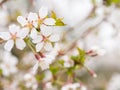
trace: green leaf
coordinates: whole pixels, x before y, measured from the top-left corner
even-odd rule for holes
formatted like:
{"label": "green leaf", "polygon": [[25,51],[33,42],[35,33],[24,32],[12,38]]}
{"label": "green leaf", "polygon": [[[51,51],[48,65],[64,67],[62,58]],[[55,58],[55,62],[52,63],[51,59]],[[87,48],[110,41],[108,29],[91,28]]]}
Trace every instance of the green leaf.
{"label": "green leaf", "polygon": [[54,11],[51,12],[51,17],[55,19],[57,19],[57,17]]}
{"label": "green leaf", "polygon": [[79,53],[79,59],[80,63],[84,64],[86,58],[85,57],[86,53],[85,55],[85,51],[79,48],[77,48]]}
{"label": "green leaf", "polygon": [[0,69],[0,75],[2,75],[2,69]]}
{"label": "green leaf", "polygon": [[55,66],[50,66],[50,71],[54,74],[55,74],[59,71],[59,67]]}
{"label": "green leaf", "polygon": [[55,26],[65,26],[64,22],[63,21],[62,22],[63,18],[57,18],[57,16],[55,12],[53,10],[51,13],[51,17],[56,20]]}
{"label": "green leaf", "polygon": [[64,63],[64,60],[59,60],[59,65],[60,63],[63,67]]}
{"label": "green leaf", "polygon": [[114,3],[115,4],[120,4],[120,0],[105,0],[104,3],[109,6],[110,5]]}
{"label": "green leaf", "polygon": [[43,72],[41,75],[37,75],[35,76],[37,81],[41,81],[44,77],[44,76]]}
{"label": "green leaf", "polygon": [[59,19],[56,19],[56,21],[55,25],[58,26],[65,26],[65,25],[61,18],[57,18]]}

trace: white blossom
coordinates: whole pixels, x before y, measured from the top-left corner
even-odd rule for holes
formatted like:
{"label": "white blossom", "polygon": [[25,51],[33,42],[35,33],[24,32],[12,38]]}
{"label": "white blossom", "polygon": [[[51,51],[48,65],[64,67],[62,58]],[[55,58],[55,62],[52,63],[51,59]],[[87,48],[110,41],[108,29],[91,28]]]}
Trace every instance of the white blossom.
{"label": "white blossom", "polygon": [[4,52],[2,61],[0,65],[0,67],[2,70],[2,74],[5,76],[10,76],[8,75],[13,74],[17,72],[18,71],[16,66],[18,62],[18,59],[9,52]]}
{"label": "white blossom", "polygon": [[24,78],[25,82],[25,86],[28,88],[30,88],[31,86],[32,90],[36,90],[38,86],[37,82],[35,78],[35,76],[30,73],[26,73],[28,74],[25,74]]}
{"label": "white blossom", "polygon": [[109,82],[106,90],[119,90],[120,88],[120,74],[118,73],[115,74],[111,77],[110,82]]}
{"label": "white blossom", "polygon": [[41,69],[44,70],[49,69],[50,64],[51,64],[55,57],[54,57],[50,55],[45,55],[45,57],[41,58],[39,59],[41,60],[37,60],[35,66],[34,64],[33,70],[34,72],[38,69],[39,65]]}
{"label": "white blossom", "polygon": [[31,35],[30,35],[32,39],[32,42],[36,44],[36,51],[38,52],[43,48],[47,51],[51,51],[53,48],[52,42],[56,42],[60,40],[58,39],[60,39],[58,34],[54,34],[52,28],[50,28],[44,25],[41,25],[41,30],[39,34],[36,30],[32,30],[31,33]]}
{"label": "white blossom", "polygon": [[85,86],[81,85],[79,84],[81,83],[69,83],[71,84],[67,84],[62,87],[61,90],[87,90]]}
{"label": "white blossom", "polygon": [[28,28],[26,28],[20,29],[20,27],[16,25],[10,25],[9,28],[9,32],[0,32],[0,38],[1,38],[6,41],[5,45],[4,46],[5,50],[10,51],[11,51],[12,47],[13,49],[14,43],[18,49],[23,50],[25,48],[26,44],[24,40],[23,39],[27,36],[29,32]]}
{"label": "white blossom", "polygon": [[65,54],[62,58],[64,62],[64,67],[68,68],[73,66],[74,64],[74,62],[66,55]]}
{"label": "white blossom", "polygon": [[35,27],[38,28],[41,24],[50,25],[55,25],[55,20],[52,18],[46,18],[48,14],[48,12],[47,8],[43,7],[41,7],[39,11],[39,14],[30,12],[28,15],[28,17],[26,18],[22,16],[18,16],[17,21],[23,26],[31,28]]}
{"label": "white blossom", "polygon": [[50,25],[55,25],[55,20],[52,18],[46,18],[48,14],[48,9],[45,7],[41,7],[39,11],[38,18],[33,20],[33,25],[36,27],[40,26],[41,24]]}

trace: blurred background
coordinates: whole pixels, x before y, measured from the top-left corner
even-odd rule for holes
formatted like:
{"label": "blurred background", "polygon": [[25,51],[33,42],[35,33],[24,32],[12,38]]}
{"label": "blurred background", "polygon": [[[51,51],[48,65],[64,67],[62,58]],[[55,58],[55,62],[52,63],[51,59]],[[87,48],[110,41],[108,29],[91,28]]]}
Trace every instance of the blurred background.
{"label": "blurred background", "polygon": [[[120,0],[0,0],[0,31],[8,31],[8,27],[9,25],[14,23],[18,24],[16,20],[17,16],[21,15],[25,16],[30,12],[38,12],[41,6],[43,6],[48,7],[49,11],[54,11],[57,15],[59,17],[63,17],[63,22],[67,25],[63,27],[57,27],[58,32],[67,32],[67,34],[65,34],[65,38],[67,42],[67,43],[71,43],[73,41],[77,39],[79,39],[77,43],[80,47],[86,50],[92,47],[96,46],[101,48],[104,49],[105,53],[104,55],[92,58],[89,59],[91,60],[87,60],[86,65],[88,66],[95,71],[98,76],[97,78],[94,78],[89,75],[86,70],[80,70],[76,71],[76,72],[82,83],[86,86],[88,90],[120,90],[120,36]],[[24,51],[20,51],[15,48],[12,50],[12,54],[7,52],[2,48],[4,44],[0,44],[0,68],[1,66],[0,73],[0,90],[32,90],[36,89],[37,85],[32,77],[33,81],[33,85],[32,89],[23,89],[24,87],[18,82],[22,82],[23,76],[26,73],[31,69],[34,64],[34,56],[26,47]],[[7,64],[7,67],[3,66]],[[10,61],[12,66],[10,66]],[[40,90],[42,89],[37,89]]]}

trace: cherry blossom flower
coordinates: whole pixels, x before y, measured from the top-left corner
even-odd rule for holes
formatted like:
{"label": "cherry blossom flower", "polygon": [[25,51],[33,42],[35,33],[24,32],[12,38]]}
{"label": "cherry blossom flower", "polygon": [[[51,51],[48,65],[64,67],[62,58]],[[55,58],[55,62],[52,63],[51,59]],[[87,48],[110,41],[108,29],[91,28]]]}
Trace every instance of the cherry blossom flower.
{"label": "cherry blossom flower", "polygon": [[20,27],[16,25],[10,25],[9,28],[9,32],[0,32],[0,38],[1,38],[6,41],[7,41],[4,46],[5,50],[10,51],[11,51],[12,47],[13,49],[14,43],[18,49],[23,50],[26,45],[25,41],[23,39],[27,36],[29,32],[28,28],[26,28],[20,29]]}
{"label": "cherry blossom flower", "polygon": [[79,83],[72,83],[65,85],[60,89],[63,90],[87,90],[85,86],[84,86]]}
{"label": "cherry blossom flower", "polygon": [[43,90],[58,90],[57,87],[52,85],[52,82],[49,82],[45,83],[45,86]]}
{"label": "cherry blossom flower", "polygon": [[58,34],[54,34],[52,30],[52,28],[50,28],[44,25],[41,25],[41,30],[39,34],[36,30],[32,30],[31,33],[31,35],[30,35],[32,39],[32,42],[36,44],[36,51],[39,52],[43,47],[46,51],[50,51],[54,48],[53,47],[52,43],[59,41],[59,39],[60,39]]}
{"label": "cherry blossom flower", "polygon": [[88,55],[94,57],[95,56],[99,56],[97,55],[102,56],[106,53],[105,49],[103,49],[97,46],[93,46],[93,48],[92,46],[90,50],[85,53]]}
{"label": "cherry blossom flower", "polygon": [[18,22],[24,27],[33,28],[33,20],[37,20],[37,16],[38,17],[36,13],[33,13],[31,12],[29,13],[27,18],[22,16],[18,16],[17,19]]}
{"label": "cherry blossom flower", "polygon": [[74,66],[74,62],[66,55],[65,54],[62,58],[64,61],[64,67],[69,68],[69,67],[73,67]]}
{"label": "cherry blossom flower", "polygon": [[33,28],[33,26],[37,28],[42,24],[49,25],[54,25],[55,24],[55,20],[52,18],[46,18],[48,14],[48,12],[47,8],[43,7],[41,7],[39,11],[39,14],[30,12],[31,13],[29,13],[27,18],[25,18],[22,16],[18,16],[17,20],[22,26],[26,27]]}
{"label": "cherry blossom flower", "polygon": [[[48,9],[45,7],[41,7],[39,11],[38,17],[36,18],[34,18],[33,23],[33,24],[36,28],[40,26],[42,25],[40,24],[49,25],[55,25],[55,20],[52,18],[46,18],[48,14]],[[33,17],[37,15],[38,14],[31,16]]]}
{"label": "cherry blossom flower", "polygon": [[3,75],[6,76],[10,76],[8,75],[13,74],[17,72],[17,69],[16,64],[18,63],[18,59],[9,52],[4,52],[2,61],[0,65],[0,67],[2,70]]}
{"label": "cherry blossom flower", "polygon": [[44,70],[48,69],[51,63],[53,62],[54,58],[53,56],[49,55],[45,55],[45,57],[41,58],[38,60],[37,61],[33,68],[33,70],[35,73],[39,66],[40,66],[41,69]]}
{"label": "cherry blossom flower", "polygon": [[32,88],[32,90],[36,90],[38,86],[37,82],[35,78],[35,76],[30,73],[26,73],[28,74],[25,74],[24,78],[25,82],[25,86],[28,88]]}

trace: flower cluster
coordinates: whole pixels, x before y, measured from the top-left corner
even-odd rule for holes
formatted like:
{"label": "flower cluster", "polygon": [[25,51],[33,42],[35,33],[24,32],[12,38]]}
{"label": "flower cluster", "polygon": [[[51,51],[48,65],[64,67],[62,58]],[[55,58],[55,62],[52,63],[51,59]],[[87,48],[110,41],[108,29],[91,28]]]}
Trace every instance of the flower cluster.
{"label": "flower cluster", "polygon": [[[61,18],[57,18],[56,14],[52,11],[53,12],[49,13],[46,7],[41,7],[38,13],[36,13],[30,12],[28,15],[24,16],[18,16],[17,19],[18,24],[13,24],[9,26],[9,30],[5,32],[0,32],[0,39],[2,39],[5,44],[4,45],[4,49],[10,52],[5,53],[3,60],[0,61],[0,75],[7,76],[9,77],[12,74],[16,74],[14,73],[18,72],[16,76],[19,74],[23,77],[22,80],[18,80],[18,82],[15,87],[21,87],[23,88],[18,90],[22,90],[27,88],[33,90],[37,90],[39,88],[41,88],[45,90],[59,90],[56,88],[60,88],[62,90],[87,90],[85,86],[81,84],[77,74],[75,71],[79,69],[84,68],[94,77],[97,77],[96,73],[85,65],[86,63],[87,58],[93,57],[106,54],[104,50],[98,47],[94,47],[88,50],[85,50],[80,47],[82,46],[78,46],[78,39],[73,42],[72,44],[70,39],[70,45],[66,44],[67,39],[66,38],[68,31],[65,31],[61,40],[60,35],[53,29],[56,29],[56,26],[64,26],[65,24],[63,23]],[[25,47],[29,47],[33,54],[33,58],[31,54],[30,55],[26,55],[27,58],[20,58],[21,60],[23,59],[23,63],[19,60],[20,62],[18,66],[18,61],[16,57],[11,54],[11,51],[13,54],[15,50],[14,46],[18,49],[23,51]],[[29,64],[23,71],[22,73],[17,71],[24,67],[25,63],[26,62],[30,63]],[[28,71],[27,74],[23,75],[25,69],[26,70]],[[33,64],[31,60],[31,59],[35,59],[35,63]],[[37,71],[37,68],[38,70],[40,66],[41,71]],[[26,48],[27,52],[28,48]],[[29,67],[34,66],[31,68]],[[11,50],[14,49],[13,51]],[[9,60],[12,59],[11,61]]]}
{"label": "flower cluster", "polygon": [[[46,67],[48,68],[50,63],[48,63],[48,59],[50,59],[49,57],[44,55],[44,53],[52,51],[54,47],[56,42],[60,40],[60,36],[56,33],[54,31],[53,27],[55,26],[56,22],[57,21],[53,18],[48,16],[48,11],[46,7],[41,7],[39,11],[39,13],[35,13],[31,12],[26,16],[28,17],[18,16],[17,19],[18,23],[22,26],[21,27],[17,25],[14,24],[9,26],[9,31],[7,32],[0,32],[0,38],[4,40],[5,41],[5,45],[4,46],[5,50],[10,51],[11,51],[14,46],[15,45],[17,49],[23,50],[26,46],[27,45],[28,45],[35,55],[35,56],[40,58],[36,58],[38,61],[42,70],[46,69]],[[46,65],[47,63],[47,67]],[[39,54],[40,53],[42,54]]]}

